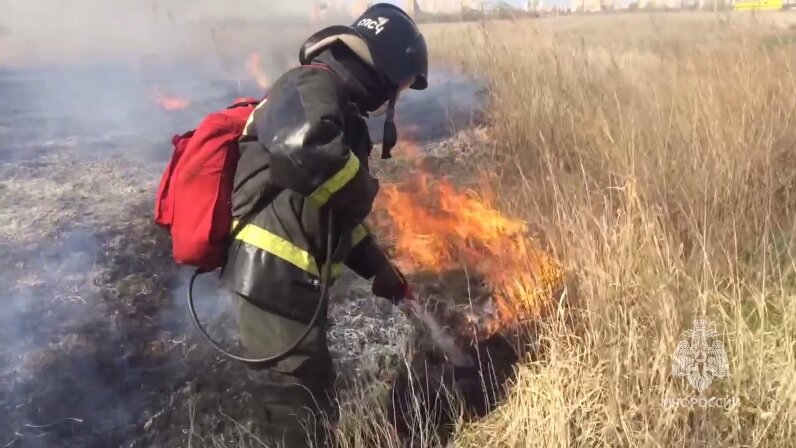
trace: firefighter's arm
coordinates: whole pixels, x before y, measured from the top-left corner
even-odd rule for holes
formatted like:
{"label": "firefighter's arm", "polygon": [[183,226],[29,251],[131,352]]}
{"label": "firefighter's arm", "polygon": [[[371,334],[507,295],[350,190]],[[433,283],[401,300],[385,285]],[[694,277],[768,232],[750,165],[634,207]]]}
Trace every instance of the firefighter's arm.
{"label": "firefighter's arm", "polygon": [[385,268],[389,266],[390,261],[376,242],[373,236],[364,224],[360,224],[353,229],[352,236],[352,250],[345,262],[346,265],[362,278],[371,279],[378,273]]}
{"label": "firefighter's arm", "polygon": [[359,225],[354,230],[352,236],[353,249],[346,261],[346,265],[363,278],[373,280],[371,290],[375,296],[384,298],[396,305],[403,300],[411,297],[408,282],[402,273],[392,264],[368,230],[364,225]]}
{"label": "firefighter's arm", "polygon": [[340,107],[342,94],[331,74],[320,70],[303,69],[296,74],[296,83],[272,93],[265,112],[254,118],[259,141],[271,152],[270,180],[278,186],[293,190],[307,197],[319,207],[328,205],[349,222],[362,222],[369,213],[378,190],[378,182],[344,142],[344,114]]}

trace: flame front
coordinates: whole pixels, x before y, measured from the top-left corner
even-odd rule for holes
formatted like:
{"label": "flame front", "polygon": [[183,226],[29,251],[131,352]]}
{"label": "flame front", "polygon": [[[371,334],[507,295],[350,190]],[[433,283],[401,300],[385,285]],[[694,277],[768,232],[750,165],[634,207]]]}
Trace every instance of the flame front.
{"label": "flame front", "polygon": [[170,111],[181,110],[190,106],[191,102],[189,99],[172,96],[164,94],[157,88],[155,88],[151,95],[152,100],[162,108]]}
{"label": "flame front", "polygon": [[488,282],[496,308],[496,322],[488,322],[486,330],[490,333],[502,326],[530,318],[539,317],[562,280],[563,269],[551,256],[536,247],[526,234],[523,220],[506,217],[493,206],[493,198],[484,182],[479,194],[472,190],[460,192],[447,180],[432,182],[429,174],[422,172],[403,185],[384,185],[378,208],[389,216],[388,233],[392,233],[388,239],[395,242],[396,263],[407,272],[441,272],[464,268],[480,274]]}
{"label": "flame front", "polygon": [[265,72],[261,67],[261,57],[259,53],[254,52],[250,54],[246,64],[249,75],[253,77],[261,88],[266,88],[270,85],[270,81],[268,76]]}

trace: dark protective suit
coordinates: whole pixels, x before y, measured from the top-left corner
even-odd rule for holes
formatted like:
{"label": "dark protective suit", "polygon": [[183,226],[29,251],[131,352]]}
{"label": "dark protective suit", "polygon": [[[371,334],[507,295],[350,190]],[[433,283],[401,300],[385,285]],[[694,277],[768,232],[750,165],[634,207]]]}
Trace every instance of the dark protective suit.
{"label": "dark protective suit", "polygon": [[[372,145],[361,111],[386,99],[377,76],[344,46],[338,44],[321,53],[313,62],[324,65],[331,70],[304,67],[292,69],[276,81],[269,92],[268,99],[255,109],[240,140],[240,157],[234,182],[232,205],[234,218],[249,217],[231,245],[222,278],[237,303],[241,338],[251,357],[266,357],[282,352],[303,333],[319,302],[322,266],[326,259],[329,213],[334,213],[335,228],[331,230],[337,257],[332,268],[336,278],[344,264],[361,276],[370,279],[389,262],[362,223],[371,210],[379,182],[369,174],[368,159]],[[275,365],[267,366],[258,374],[261,383],[270,389],[268,402],[263,403],[263,423],[270,436],[283,441],[288,446],[306,446],[305,433],[294,413],[309,417],[327,409],[325,396],[333,381],[334,375],[326,340],[326,310],[323,310],[314,330],[292,354]],[[309,428],[319,430],[320,424]]]}

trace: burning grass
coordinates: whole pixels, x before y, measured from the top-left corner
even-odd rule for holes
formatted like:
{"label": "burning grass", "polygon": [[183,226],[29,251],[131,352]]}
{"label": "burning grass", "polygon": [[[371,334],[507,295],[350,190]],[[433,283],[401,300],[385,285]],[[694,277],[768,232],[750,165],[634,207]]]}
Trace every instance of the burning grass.
{"label": "burning grass", "polygon": [[[574,277],[537,333],[542,351],[521,363],[504,402],[494,411],[476,422],[453,418],[455,446],[727,446],[792,446],[796,436],[796,314],[795,203],[796,169],[792,152],[795,145],[796,82],[793,65],[796,49],[782,32],[742,18],[687,14],[513,22],[431,28],[432,53],[490,81],[489,132],[496,144],[478,159],[478,170],[494,172],[494,206],[506,215],[525,219],[551,247],[552,253]],[[732,408],[664,407],[665,398],[697,397],[695,389],[671,376],[671,357],[685,330],[703,312],[716,326],[729,358],[730,379],[716,380],[705,393],[710,397],[738,397],[740,405]],[[400,446],[383,421],[391,415],[349,408],[340,426],[364,446],[376,439],[379,446]],[[388,186],[384,199],[412,210],[412,229],[442,237],[456,235],[456,225],[438,216],[428,216],[422,205],[434,194],[408,197]],[[421,267],[447,260],[450,245],[418,238],[404,242],[395,239],[407,265]],[[417,446],[445,445],[429,428],[415,427]],[[456,193],[420,184],[416,187],[441,196]],[[489,224],[490,213],[479,210],[474,224]],[[523,269],[514,269],[511,276],[521,284]],[[437,255],[431,261],[423,258],[428,251]],[[512,254],[499,260],[517,263]],[[503,227],[516,231],[511,219]],[[454,405],[452,416],[464,416]]]}
{"label": "burning grass", "polygon": [[[455,446],[734,445],[793,446],[796,417],[796,329],[793,191],[796,186],[794,111],[793,39],[752,23],[700,14],[584,18],[428,27],[435,60],[449,60],[489,83],[486,137],[461,146],[440,146],[422,164],[390,161],[400,173],[382,177],[389,225],[382,234],[441,324],[477,365],[452,365],[419,333],[396,382],[386,376],[395,365],[377,366],[376,380],[360,391],[348,390],[337,432],[340,447],[444,446],[451,437]],[[16,336],[18,324],[47,329],[43,341],[19,339],[13,342],[47,347],[19,359],[11,346],[0,377],[0,403],[15,411],[0,421],[14,447],[42,438],[116,445],[141,440],[141,446],[260,446],[249,430],[261,398],[238,365],[222,362],[188,330],[183,311],[164,316],[164,304],[172,303],[169,281],[177,281],[161,234],[154,235],[141,185],[153,186],[157,172],[132,176],[144,167],[92,165],[45,159],[9,166],[0,185],[1,201],[8,210],[0,236],[27,248],[33,261],[59,227],[99,228],[97,290],[57,274],[38,278],[25,271],[28,261],[5,260],[3,280],[14,278],[48,300],[5,319],[3,329]],[[670,374],[672,353],[694,316],[704,311],[715,324],[728,353],[730,378],[715,381],[705,393],[741,399],[733,409],[663,408],[663,399],[695,396],[695,392]],[[398,356],[406,336],[379,327],[394,324],[359,306],[337,310],[330,340],[349,352],[342,373],[359,372],[362,358],[383,359],[371,347],[354,350],[344,345],[377,345],[376,339],[401,339],[388,344],[391,359]],[[65,329],[57,307],[79,311],[99,300],[105,308],[79,328]],[[515,375],[510,372],[518,357],[508,342],[518,323],[535,322]],[[54,247],[41,255],[55,264],[74,249]],[[16,368],[27,375],[22,389],[5,380]],[[577,279],[550,298],[565,271]],[[492,175],[467,189],[464,181],[471,173]],[[72,381],[97,363],[85,383]],[[429,153],[424,147],[414,152],[415,160]],[[18,257],[17,244],[3,244]],[[71,172],[87,173],[76,182]]]}
{"label": "burning grass", "polygon": [[539,318],[562,282],[562,270],[560,265],[529,238],[524,221],[503,215],[494,206],[495,198],[490,196],[486,181],[478,188],[460,191],[446,179],[432,182],[428,173],[419,172],[410,181],[398,184],[387,184],[382,191],[383,199],[377,208],[389,216],[386,223],[381,224],[383,240],[393,243],[397,263],[406,272],[442,273],[457,270],[471,271],[475,275],[482,277],[490,290],[490,304],[494,309],[490,319],[479,322],[479,331],[485,338],[502,328],[516,325],[522,321]]}
{"label": "burning grass", "polygon": [[160,88],[157,87],[152,90],[151,99],[160,107],[165,110],[170,111],[182,110],[190,106],[191,102],[189,99],[170,95],[163,93]]}
{"label": "burning grass", "polygon": [[268,87],[271,82],[269,76],[265,72],[262,67],[261,57],[260,53],[254,52],[247,58],[246,69],[249,76],[256,80],[257,84],[264,89]]}

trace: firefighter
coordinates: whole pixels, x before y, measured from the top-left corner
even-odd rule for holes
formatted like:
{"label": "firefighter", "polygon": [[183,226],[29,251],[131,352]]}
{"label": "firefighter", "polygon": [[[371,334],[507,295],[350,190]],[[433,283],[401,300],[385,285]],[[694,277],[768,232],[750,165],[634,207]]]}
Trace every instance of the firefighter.
{"label": "firefighter", "polygon": [[[424,38],[407,13],[392,4],[377,4],[368,8],[351,26],[329,26],[308,38],[299,51],[300,66],[285,73],[271,87],[267,100],[259,104],[250,117],[239,141],[240,153],[232,199],[233,217],[244,222],[238,224],[221,277],[235,301],[241,341],[251,357],[269,357],[283,352],[311,327],[307,337],[290,353],[277,362],[253,367],[251,372],[268,397],[261,403],[266,436],[287,447],[324,445],[324,424],[318,418],[322,410],[334,414],[328,394],[335,378],[326,338],[327,323],[325,302],[321,300],[327,251],[333,245],[332,282],[344,265],[371,282],[373,294],[398,304],[407,294],[407,282],[379,248],[363,222],[370,212],[380,184],[369,172],[368,161],[373,146],[364,117],[386,113],[383,159],[398,138],[391,118],[398,95],[407,89],[424,90],[427,86],[427,50]],[[313,326],[309,326],[320,302],[323,308]]]}

